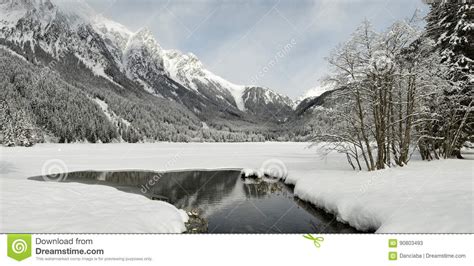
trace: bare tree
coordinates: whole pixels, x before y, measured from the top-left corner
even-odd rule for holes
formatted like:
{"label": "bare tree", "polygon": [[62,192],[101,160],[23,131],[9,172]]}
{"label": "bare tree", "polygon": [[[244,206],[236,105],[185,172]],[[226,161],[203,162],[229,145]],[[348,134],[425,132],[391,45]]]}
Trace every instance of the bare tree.
{"label": "bare tree", "polygon": [[343,101],[337,105],[331,115],[333,119],[337,121],[336,125],[316,134],[315,141],[327,141],[325,148],[346,154],[349,164],[355,169],[361,169],[360,162],[364,161],[366,169],[370,171],[396,165],[402,166],[408,163],[416,143],[425,136],[417,133],[416,128],[432,122],[428,115],[430,111],[426,107],[433,95],[440,95],[441,88],[447,84],[438,73],[443,70],[438,57],[431,52],[433,43],[420,37],[422,32],[417,26],[417,20],[415,15],[411,20],[396,22],[384,32],[376,32],[367,20],[356,30],[349,41],[336,48],[328,59],[329,64],[334,68],[333,74],[328,78],[328,82],[333,82],[342,88],[337,94]]}

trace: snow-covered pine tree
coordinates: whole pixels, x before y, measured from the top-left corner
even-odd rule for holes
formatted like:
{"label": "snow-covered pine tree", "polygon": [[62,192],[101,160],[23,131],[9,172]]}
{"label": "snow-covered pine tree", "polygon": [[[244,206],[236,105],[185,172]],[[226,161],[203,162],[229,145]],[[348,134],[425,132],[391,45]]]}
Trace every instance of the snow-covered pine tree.
{"label": "snow-covered pine tree", "polygon": [[436,42],[436,50],[442,55],[442,60],[451,66],[450,78],[454,81],[460,81],[466,83],[472,82],[474,69],[474,4],[470,1],[450,1],[445,0],[431,4],[431,9],[426,19],[427,23],[426,31],[426,35]]}
{"label": "snow-covered pine tree", "polygon": [[7,137],[6,136],[7,128],[10,123],[9,119],[8,119],[6,102],[4,100],[0,100],[0,143],[5,144],[6,144]]}
{"label": "snow-covered pine tree", "polygon": [[5,146],[24,146],[28,147],[32,146],[36,143],[37,139],[35,130],[33,125],[30,121],[26,114],[23,110],[18,110],[13,113],[10,112],[11,115],[7,117],[4,130],[4,135],[3,142]]}
{"label": "snow-covered pine tree", "polygon": [[37,142],[38,138],[36,132],[35,126],[31,121],[25,110],[15,108],[11,106],[4,100],[0,100],[0,139],[2,144],[6,146],[27,146],[25,147],[33,146]]}
{"label": "snow-covered pine tree", "polygon": [[[433,125],[430,133],[435,141],[430,141],[429,147],[420,147],[422,150],[426,148],[432,150],[435,156],[449,157],[454,155],[460,156],[459,149],[465,141],[473,139],[474,124],[473,107],[474,69],[474,4],[470,1],[455,1],[444,0],[440,1],[430,1],[431,9],[427,17],[427,24],[425,36],[432,39],[435,43],[435,51],[441,55],[441,62],[448,65],[449,70],[445,77],[451,83],[444,91],[443,99],[435,106],[431,107],[437,118]],[[426,154],[429,160],[432,154]]]}
{"label": "snow-covered pine tree", "polygon": [[30,120],[28,116],[24,110],[21,109],[14,113],[15,118],[14,119],[14,130],[16,142],[16,145],[28,147],[32,146],[36,143],[37,139],[33,123]]}
{"label": "snow-covered pine tree", "polygon": [[14,128],[13,124],[13,118],[11,114],[11,111],[5,101],[2,101],[0,105],[1,113],[2,127],[1,125],[2,144],[9,147],[11,146],[15,146],[16,144],[16,137]]}

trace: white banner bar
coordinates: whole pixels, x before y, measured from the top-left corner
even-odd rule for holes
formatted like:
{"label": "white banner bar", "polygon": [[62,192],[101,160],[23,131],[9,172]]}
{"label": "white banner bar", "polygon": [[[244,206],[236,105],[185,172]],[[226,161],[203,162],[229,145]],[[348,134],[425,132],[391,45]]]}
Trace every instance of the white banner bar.
{"label": "white banner bar", "polygon": [[35,235],[25,235],[1,235],[0,246],[3,254],[0,258],[0,265],[126,265],[167,265],[171,263],[209,265],[241,265],[261,263],[267,265],[297,265],[327,263],[326,265],[391,265],[474,265],[473,255],[474,235],[433,235],[411,234],[390,235],[380,234],[357,234],[305,235],[267,235],[246,234],[238,235],[225,234],[215,235],[189,235],[129,234],[107,235],[67,234],[61,235],[51,234]]}

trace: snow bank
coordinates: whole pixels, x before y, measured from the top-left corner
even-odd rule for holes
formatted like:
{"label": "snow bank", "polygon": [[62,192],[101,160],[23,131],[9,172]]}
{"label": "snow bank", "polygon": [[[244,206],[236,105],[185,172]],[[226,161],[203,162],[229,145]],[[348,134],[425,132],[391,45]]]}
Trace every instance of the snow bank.
{"label": "snow bank", "polygon": [[[95,169],[93,161],[94,148],[100,148],[104,145],[94,145],[92,149],[89,144],[73,144],[69,145],[40,145],[30,149],[22,147],[8,148],[0,147],[0,211],[1,215],[0,232],[72,233],[180,233],[186,230],[184,223],[189,219],[185,212],[177,209],[172,205],[165,202],[151,200],[143,196],[124,192],[108,186],[90,185],[74,183],[43,182],[26,179],[29,177],[41,175],[51,169],[55,171],[66,172],[82,169]],[[97,164],[101,164],[105,160],[113,159],[118,166],[123,159],[119,156],[111,157],[100,155]],[[64,154],[63,149],[69,151]]]}
{"label": "snow bank", "polygon": [[53,182],[43,182],[23,180],[4,179],[1,183],[2,196],[0,198],[2,221],[0,225],[0,232],[78,233],[180,233],[186,230],[184,224],[187,220],[186,213],[165,202],[153,201],[143,196],[121,192],[111,187]]}
{"label": "snow bank", "polygon": [[473,233],[473,161],[453,160],[443,160],[434,162],[413,162],[407,167],[380,171],[372,173],[363,172],[355,174],[345,174],[327,171],[317,173],[313,176],[286,180],[295,184],[295,194],[300,198],[311,202],[318,206],[336,214],[339,220],[347,222],[354,227],[361,230],[375,229],[379,233]]}
{"label": "snow bank", "polygon": [[254,177],[258,178],[262,178],[264,174],[258,171],[253,169],[245,168],[246,169],[242,169],[241,174],[243,176],[246,178]]}

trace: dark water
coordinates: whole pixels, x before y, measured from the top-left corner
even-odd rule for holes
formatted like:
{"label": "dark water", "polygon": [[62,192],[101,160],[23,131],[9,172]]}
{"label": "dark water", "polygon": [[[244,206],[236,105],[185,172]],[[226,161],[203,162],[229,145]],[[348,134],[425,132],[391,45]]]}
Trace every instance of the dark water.
{"label": "dark water", "polygon": [[[244,181],[240,176],[240,171],[234,170],[221,170],[219,171],[203,171],[157,172],[131,171],[97,172],[91,171],[70,173],[63,177],[62,182],[74,182],[112,186],[126,192],[141,194],[153,199],[165,200],[181,209],[198,209],[202,211],[202,216],[208,220],[208,232],[213,233],[343,233],[359,232],[347,225],[336,221],[335,217],[295,197],[292,188],[282,183],[269,180],[257,183],[248,179]],[[46,180],[42,177],[31,177],[35,180]]]}

